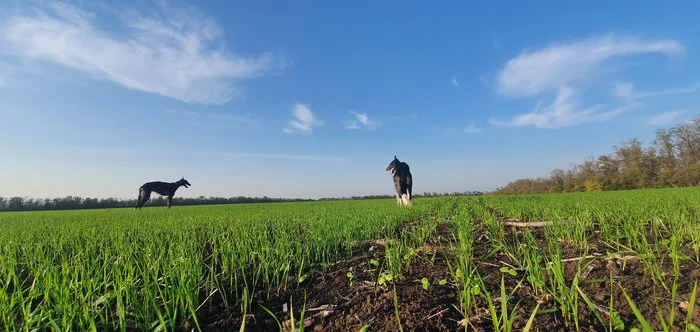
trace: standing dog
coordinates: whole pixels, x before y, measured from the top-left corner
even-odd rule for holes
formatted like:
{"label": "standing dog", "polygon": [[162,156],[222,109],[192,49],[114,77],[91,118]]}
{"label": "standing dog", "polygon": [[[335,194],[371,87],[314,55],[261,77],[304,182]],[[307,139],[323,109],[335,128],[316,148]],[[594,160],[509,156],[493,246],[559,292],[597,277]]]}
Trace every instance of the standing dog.
{"label": "standing dog", "polygon": [[184,177],[176,182],[171,183],[158,181],[146,183],[139,188],[139,195],[137,203],[134,209],[140,209],[150,198],[151,193],[155,192],[162,196],[167,196],[167,207],[170,208],[172,203],[172,199],[177,189],[181,186],[187,188],[191,185]]}
{"label": "standing dog", "polygon": [[399,205],[411,205],[412,195],[412,186],[413,182],[412,175],[410,171],[410,168],[407,163],[399,161],[396,155],[386,169],[386,171],[390,171],[393,176],[393,180],[396,191],[396,197]]}

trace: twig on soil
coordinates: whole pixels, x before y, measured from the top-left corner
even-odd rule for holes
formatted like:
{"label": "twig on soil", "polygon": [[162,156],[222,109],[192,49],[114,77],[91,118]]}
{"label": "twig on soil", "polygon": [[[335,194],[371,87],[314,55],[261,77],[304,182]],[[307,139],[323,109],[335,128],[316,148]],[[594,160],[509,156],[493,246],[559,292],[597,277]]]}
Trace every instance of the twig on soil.
{"label": "twig on soil", "polygon": [[588,265],[586,269],[582,272],[581,277],[581,279],[584,279],[588,277],[588,276],[593,270],[596,266],[598,264],[590,264],[592,265]]}
{"label": "twig on soil", "polygon": [[608,316],[610,316],[610,309],[604,306],[598,304],[594,302],[591,302],[596,309],[600,312]]}
{"label": "twig on soil", "polygon": [[[598,253],[594,253],[594,254],[586,256],[569,258],[565,259],[562,259],[561,262],[572,262],[587,259],[595,258],[603,256],[603,255]],[[621,255],[615,254],[603,258],[603,260],[614,260],[614,259],[627,261],[626,260],[638,259],[638,257],[633,255],[619,256]],[[500,262],[506,265],[508,265],[508,264],[502,261]],[[550,263],[546,263],[549,265],[553,264],[553,262],[548,262]]]}
{"label": "twig on soil", "polygon": [[367,292],[372,290],[370,289],[363,291],[358,291],[353,297],[349,299],[347,297],[343,296],[341,296],[345,299],[348,299],[346,303],[344,303],[336,307],[344,307],[348,306],[354,301],[360,297],[366,295]]}
{"label": "twig on soil", "polygon": [[639,257],[634,255],[632,255],[620,256],[619,254],[615,254],[606,258],[606,260],[610,260],[614,259],[626,261],[628,260],[639,259]]}
{"label": "twig on soil", "polygon": [[307,312],[310,312],[324,310],[331,310],[335,309],[336,305],[328,304],[314,308],[306,309]]}
{"label": "twig on soil", "polygon": [[500,263],[507,266],[508,267],[516,271],[521,271],[525,269],[523,268],[516,267],[508,263],[501,260],[499,260]]}
{"label": "twig on soil", "polygon": [[595,258],[596,257],[601,256],[601,254],[597,254],[597,253],[595,254],[589,255],[587,256],[579,257],[564,259],[563,258],[562,262],[571,262],[580,260],[585,259]]}
{"label": "twig on soil", "polygon": [[[324,318],[332,314],[334,310],[324,310],[322,311],[317,313],[309,317],[305,318],[303,322],[304,326],[304,327],[308,327],[313,323],[316,318]],[[288,329],[296,330],[296,326],[292,326],[292,320],[291,318],[285,322],[284,321],[283,326]]]}
{"label": "twig on soil", "polygon": [[450,308],[446,308],[428,317],[426,320],[429,320],[448,311],[449,309]]}
{"label": "twig on soil", "polygon": [[[525,222],[517,221],[517,219],[510,219],[504,222],[505,227],[506,226],[519,227],[544,227],[553,225],[555,223],[552,221],[547,221],[529,222]],[[569,219],[565,220],[562,220],[562,222],[573,222],[573,220]]]}
{"label": "twig on soil", "polygon": [[[564,259],[561,260],[561,262],[573,262],[585,259],[597,258],[595,257],[601,256],[601,254],[594,254],[592,255],[584,256],[580,257],[576,257]],[[546,263],[549,265],[553,264],[553,262],[548,262],[550,263]]]}
{"label": "twig on soil", "polygon": [[485,234],[481,234],[477,239],[477,241],[481,241],[484,238],[486,238],[487,241],[490,240],[488,236],[484,233]]}
{"label": "twig on soil", "polygon": [[467,327],[468,325],[472,325],[479,322],[480,321],[486,319],[490,315],[489,311],[484,308],[481,313],[475,315],[471,317],[462,319],[458,322],[458,326],[463,327]]}
{"label": "twig on soil", "polygon": [[505,227],[506,226],[519,227],[542,227],[549,226],[553,224],[554,223],[550,221],[530,222],[521,222],[508,221],[504,222]]}

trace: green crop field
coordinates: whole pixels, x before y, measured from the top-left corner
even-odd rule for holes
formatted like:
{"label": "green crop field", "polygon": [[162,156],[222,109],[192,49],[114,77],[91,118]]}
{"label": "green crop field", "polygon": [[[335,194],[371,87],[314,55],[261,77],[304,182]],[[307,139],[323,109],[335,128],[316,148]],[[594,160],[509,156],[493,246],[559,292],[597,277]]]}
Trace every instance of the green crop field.
{"label": "green crop field", "polygon": [[417,198],[411,207],[397,207],[395,200],[375,200],[197,206],[149,207],[139,211],[128,209],[0,213],[0,330],[95,330],[284,330],[301,329],[330,331],[367,330],[578,330],[695,330],[700,318],[697,300],[700,264],[700,188],[543,195]]}

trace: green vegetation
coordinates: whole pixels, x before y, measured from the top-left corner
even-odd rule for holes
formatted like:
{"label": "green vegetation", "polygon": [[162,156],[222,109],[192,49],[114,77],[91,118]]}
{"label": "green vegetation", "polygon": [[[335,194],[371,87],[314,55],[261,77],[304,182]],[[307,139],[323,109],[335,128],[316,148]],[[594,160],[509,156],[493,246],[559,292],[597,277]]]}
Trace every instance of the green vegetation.
{"label": "green vegetation", "polygon": [[645,149],[639,139],[633,138],[615,147],[613,153],[585,160],[566,171],[559,169],[553,170],[549,177],[530,179],[521,179],[513,181],[496,191],[503,194],[524,194],[603,191],[632,189],[700,186],[700,115],[691,120],[668,129],[659,129],[652,143]]}
{"label": "green vegetation", "polygon": [[[301,275],[310,268],[327,264],[343,256],[348,256],[362,241],[382,237],[395,229],[400,222],[417,218],[425,214],[431,202],[420,202],[411,209],[400,209],[387,200],[370,201],[257,204],[246,205],[181,207],[176,209],[152,208],[137,212],[129,209],[93,210],[0,214],[0,320],[0,327],[10,330],[20,322],[23,329],[60,327],[81,330],[123,329],[134,325],[151,329],[175,326],[189,316],[195,317],[196,310],[209,293],[218,289],[227,289],[238,298],[260,287],[270,287],[284,282],[291,276]],[[237,299],[226,298],[227,303],[234,304]]]}
{"label": "green vegetation", "polygon": [[[549,328],[566,330],[592,326],[606,330],[694,328],[690,323],[700,320],[697,304],[697,277],[700,270],[700,189],[694,188],[523,196],[495,196],[420,198],[409,208],[397,206],[394,200],[341,201],[176,207],[170,210],[160,207],[135,211],[128,209],[0,213],[0,330],[173,330],[187,321],[194,328],[201,327],[202,312],[216,299],[239,316],[256,311],[256,320],[274,316],[272,329],[283,328],[288,321],[301,329],[312,316],[311,305],[315,292],[293,297],[293,315],[284,318],[280,308],[260,305],[267,297],[287,289],[304,289],[315,282],[314,271],[332,271],[339,260],[358,264],[338,272],[343,287],[354,290],[374,284],[373,294],[389,294],[389,313],[399,329],[412,330],[415,323],[403,309],[406,289],[416,288],[420,297],[438,296],[450,286],[455,299],[452,308],[463,319],[458,323],[468,330],[476,327],[502,331]],[[434,261],[438,252],[445,256],[444,277],[426,275],[425,266],[438,266]],[[368,244],[385,250],[366,259],[350,260],[361,252],[367,252]],[[419,320],[442,319],[426,309]],[[232,329],[249,328],[252,321],[244,320]],[[378,328],[370,319],[356,327]],[[534,227],[523,227],[525,222],[541,222]]]}

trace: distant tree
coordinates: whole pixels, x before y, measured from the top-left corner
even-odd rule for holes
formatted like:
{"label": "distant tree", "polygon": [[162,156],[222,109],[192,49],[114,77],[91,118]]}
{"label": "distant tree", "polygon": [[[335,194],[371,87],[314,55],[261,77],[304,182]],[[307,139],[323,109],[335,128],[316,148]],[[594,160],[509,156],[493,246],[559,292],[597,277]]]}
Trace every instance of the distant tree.
{"label": "distant tree", "polygon": [[7,206],[7,210],[10,211],[19,211],[23,210],[23,205],[24,199],[21,197],[10,197],[8,201]]}
{"label": "distant tree", "polygon": [[595,192],[602,191],[603,187],[599,180],[595,179],[589,179],[584,182],[585,191],[588,192]]}
{"label": "distant tree", "polygon": [[566,174],[563,170],[559,169],[554,169],[556,170],[552,171],[550,177],[552,181],[552,184],[550,192],[556,193],[560,193],[564,191],[564,185]]}
{"label": "distant tree", "polygon": [[554,192],[569,192],[599,190],[610,190],[676,186],[700,186],[700,115],[691,120],[669,129],[660,129],[656,131],[656,136],[651,145],[645,148],[639,139],[633,138],[613,147],[613,153],[586,159],[581,163],[572,165],[568,170],[553,170],[548,178],[520,179],[512,181],[505,186],[497,189],[496,193],[511,194]]}

